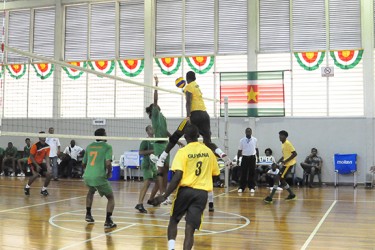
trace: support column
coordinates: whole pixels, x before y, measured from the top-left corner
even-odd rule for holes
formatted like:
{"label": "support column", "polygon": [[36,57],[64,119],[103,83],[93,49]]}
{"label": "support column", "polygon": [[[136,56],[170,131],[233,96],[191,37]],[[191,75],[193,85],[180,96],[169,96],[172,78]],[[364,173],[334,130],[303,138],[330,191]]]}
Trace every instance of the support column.
{"label": "support column", "polygon": [[[55,0],[55,33],[54,38],[55,42],[54,51],[54,59],[59,61],[63,61],[63,33],[64,35],[63,17],[64,9],[62,5],[61,0]],[[61,66],[55,65],[54,75],[53,98],[53,118],[55,119],[60,118],[61,96]]]}
{"label": "support column", "polygon": [[[144,36],[145,34],[144,41],[144,83],[153,86],[153,61],[155,41],[154,40],[155,34],[154,23],[155,17],[154,12],[155,0],[149,0],[144,2]],[[144,94],[144,107],[148,106],[153,100],[153,95],[152,97],[153,89],[145,89]]]}

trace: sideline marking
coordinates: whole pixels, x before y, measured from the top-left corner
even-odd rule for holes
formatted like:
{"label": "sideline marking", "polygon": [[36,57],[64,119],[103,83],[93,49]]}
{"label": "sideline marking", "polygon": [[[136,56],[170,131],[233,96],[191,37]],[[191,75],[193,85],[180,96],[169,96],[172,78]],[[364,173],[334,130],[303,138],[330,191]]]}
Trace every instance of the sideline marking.
{"label": "sideline marking", "polygon": [[37,204],[26,206],[20,207],[9,209],[4,210],[0,210],[0,213],[3,213],[12,211],[20,209],[29,208],[39,206],[50,204],[54,204],[55,203],[67,201],[75,199],[79,199],[85,197],[86,197],[86,195],[84,196],[74,197],[72,198],[60,200],[48,202]]}
{"label": "sideline marking", "polygon": [[307,248],[311,241],[314,237],[323,223],[337,202],[337,200],[335,200],[327,211],[319,222],[317,226],[316,226],[314,230],[310,235],[308,239],[307,239],[305,243],[302,247],[301,250],[305,250]]}

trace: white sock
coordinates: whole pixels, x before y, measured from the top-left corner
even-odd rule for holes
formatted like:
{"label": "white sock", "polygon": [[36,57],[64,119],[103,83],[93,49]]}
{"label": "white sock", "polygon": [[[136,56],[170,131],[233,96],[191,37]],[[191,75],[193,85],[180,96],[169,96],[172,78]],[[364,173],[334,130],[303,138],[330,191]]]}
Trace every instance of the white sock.
{"label": "white sock", "polygon": [[167,158],[168,154],[168,152],[167,154],[164,150],[163,152],[160,156],[161,159],[165,160]]}
{"label": "white sock", "polygon": [[215,148],[215,153],[221,157],[223,157],[221,156],[225,153],[219,148],[217,148],[216,150]]}
{"label": "white sock", "polygon": [[168,241],[168,250],[172,250],[175,249],[175,240],[172,240],[172,239]]}
{"label": "white sock", "polygon": [[42,188],[42,192],[43,191],[47,190],[47,188],[43,186]]}
{"label": "white sock", "polygon": [[26,183],[26,188],[30,188],[31,187],[27,184]]}
{"label": "white sock", "polygon": [[209,202],[213,202],[213,191],[209,192],[208,193],[208,200]]}

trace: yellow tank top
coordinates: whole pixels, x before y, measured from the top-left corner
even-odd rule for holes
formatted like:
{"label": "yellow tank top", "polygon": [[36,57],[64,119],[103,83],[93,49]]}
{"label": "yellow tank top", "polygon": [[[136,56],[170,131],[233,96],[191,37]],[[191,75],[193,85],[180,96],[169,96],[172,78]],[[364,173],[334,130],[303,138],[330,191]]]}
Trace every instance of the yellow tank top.
{"label": "yellow tank top", "polygon": [[191,111],[206,111],[205,103],[204,102],[201,91],[198,84],[195,81],[188,83],[184,90],[185,93],[188,92],[192,94],[191,107]]}

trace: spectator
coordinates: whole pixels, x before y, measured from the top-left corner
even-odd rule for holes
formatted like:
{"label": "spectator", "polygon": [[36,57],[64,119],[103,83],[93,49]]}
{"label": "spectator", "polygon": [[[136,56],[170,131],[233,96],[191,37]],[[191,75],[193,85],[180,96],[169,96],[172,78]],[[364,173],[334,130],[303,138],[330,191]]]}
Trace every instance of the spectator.
{"label": "spectator", "polygon": [[[58,155],[60,155],[60,142],[58,138],[47,137],[46,142],[50,147],[50,153],[49,157],[51,161],[52,168],[52,172],[53,180],[57,181],[58,179],[58,162],[57,164]],[[49,134],[54,134],[54,129],[55,128],[51,127],[49,129]]]}
{"label": "spectator", "polygon": [[[313,186],[314,175],[321,172],[322,163],[323,161],[321,157],[317,155],[318,151],[316,148],[312,148],[311,150],[311,154],[306,157],[304,162],[300,164],[304,171],[310,175],[309,186],[311,189]],[[319,175],[318,174],[319,180],[319,184],[321,184],[321,180]]]}
{"label": "spectator", "polygon": [[84,149],[79,146],[75,145],[75,140],[71,140],[70,145],[71,146],[67,146],[63,152],[64,156],[63,155],[63,160],[60,164],[61,169],[62,171],[62,175],[66,176],[67,177],[72,177],[72,171],[73,167],[77,166],[78,157],[82,157],[84,153]]}
{"label": "spectator", "polygon": [[24,148],[23,154],[22,158],[17,160],[17,165],[21,172],[16,176],[20,177],[24,177],[25,175],[25,164],[27,163],[28,159],[28,158],[30,154],[31,143],[29,138],[26,138],[25,140],[26,146]]}
{"label": "spectator", "polygon": [[[241,170],[240,185],[237,193],[242,193],[245,189],[247,185],[251,193],[255,193],[256,161],[256,157],[260,158],[259,157],[259,152],[257,146],[257,139],[254,137],[252,137],[252,132],[251,128],[246,128],[245,133],[246,136],[241,139],[237,155],[238,162],[241,155],[242,157],[241,166]],[[239,161],[238,164],[239,166]]]}
{"label": "spectator", "polygon": [[272,150],[269,148],[268,147],[265,151],[265,156],[260,156],[257,165],[257,176],[259,176],[259,181],[266,181],[266,179],[271,180],[267,177],[269,177],[267,174],[268,171],[271,167],[273,163],[276,163],[275,159],[272,155]]}
{"label": "spectator", "polygon": [[16,172],[16,160],[17,154],[18,152],[16,147],[14,147],[12,142],[8,142],[8,146],[5,150],[5,155],[2,161],[1,171],[0,175],[3,176],[4,174],[4,168],[5,164],[7,161],[11,161],[12,165],[13,172],[12,173],[10,176],[14,177]]}
{"label": "spectator", "polygon": [[[148,188],[153,180],[156,180],[157,176],[157,169],[155,164],[150,159],[150,154],[154,154],[153,146],[154,142],[145,140],[141,142],[139,150],[139,154],[143,156],[141,167],[143,174],[144,184],[140,192],[139,197],[138,203],[135,207],[139,212],[143,213],[147,213],[147,211],[143,205],[143,201]],[[154,198],[158,190],[158,184],[156,181],[153,188],[149,199],[147,203],[151,205]],[[146,128],[146,132],[149,138],[153,138],[154,134],[152,126],[148,125]]]}

